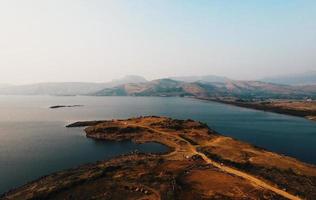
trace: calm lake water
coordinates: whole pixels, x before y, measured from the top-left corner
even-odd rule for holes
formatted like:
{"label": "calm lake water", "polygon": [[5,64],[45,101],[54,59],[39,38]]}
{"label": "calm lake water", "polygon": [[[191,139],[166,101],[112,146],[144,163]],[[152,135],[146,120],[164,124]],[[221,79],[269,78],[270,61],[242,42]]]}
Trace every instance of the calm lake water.
{"label": "calm lake water", "polygon": [[[71,97],[31,96],[0,96],[0,193],[47,174],[79,165],[106,159],[137,149],[144,152],[163,152],[167,150],[165,146],[154,143],[138,145],[128,142],[113,142],[97,141],[86,138],[81,128],[64,128],[67,124],[80,120],[99,120],[117,118],[124,118],[149,115],[160,115],[183,119],[189,118],[207,123],[211,128],[224,135],[230,136],[276,152],[294,157],[306,162],[316,164],[316,122],[312,122],[302,118],[254,110],[217,103],[186,98],[148,97],[87,97],[83,96]],[[72,108],[48,109],[53,105],[70,105],[79,104],[85,106]]]}

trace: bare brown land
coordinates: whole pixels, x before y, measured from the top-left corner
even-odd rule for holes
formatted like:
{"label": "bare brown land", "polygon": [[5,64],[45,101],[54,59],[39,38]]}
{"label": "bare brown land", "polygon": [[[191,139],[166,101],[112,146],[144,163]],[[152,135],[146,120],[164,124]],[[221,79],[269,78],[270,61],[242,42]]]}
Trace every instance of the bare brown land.
{"label": "bare brown land", "polygon": [[[144,200],[167,199],[299,199],[316,199],[316,166],[306,164],[292,158],[276,154],[230,138],[222,136],[209,129],[207,125],[193,120],[178,120],[162,117],[141,117],[124,120],[96,121],[91,122],[91,126],[85,129],[87,137],[102,140],[130,140],[140,143],[155,141],[166,145],[171,148],[169,153],[162,155],[135,153],[118,157],[110,160],[87,165],[53,174],[6,193],[1,199],[140,199]],[[88,125],[89,121],[75,124],[78,125]]]}
{"label": "bare brown land", "polygon": [[267,111],[274,112],[282,114],[286,114],[296,116],[304,117],[311,120],[316,120],[316,101],[293,101],[283,100],[261,101],[240,101],[232,99],[226,100],[228,99],[214,99],[202,98],[202,99],[215,101],[223,103],[230,104],[242,107],[250,108],[254,109]]}

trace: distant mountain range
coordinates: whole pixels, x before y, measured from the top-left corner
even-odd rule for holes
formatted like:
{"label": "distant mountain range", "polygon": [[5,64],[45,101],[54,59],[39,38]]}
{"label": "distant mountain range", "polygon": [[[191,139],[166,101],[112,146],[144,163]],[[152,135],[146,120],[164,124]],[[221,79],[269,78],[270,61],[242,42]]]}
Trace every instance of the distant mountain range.
{"label": "distant mountain range", "polygon": [[298,74],[280,76],[272,77],[265,78],[261,80],[261,81],[273,83],[279,84],[296,85],[303,85],[316,84],[316,71],[309,71],[309,72]]}
{"label": "distant mountain range", "polygon": [[229,79],[224,77],[214,76],[198,76],[174,77],[149,81],[142,77],[138,76],[127,76],[123,78],[104,83],[85,83],[79,82],[57,83],[43,83],[18,86],[0,86],[0,94],[36,95],[80,95],[103,96],[187,96],[205,98],[230,98],[246,100],[263,99],[267,99],[271,98],[276,99],[304,99],[311,98],[316,99],[316,85],[296,85],[278,84],[269,82],[257,81],[238,81]]}
{"label": "distant mountain range", "polygon": [[266,99],[270,98],[283,99],[293,99],[316,98],[316,86],[293,86],[268,83],[257,81],[238,81],[228,80],[224,82],[190,82],[178,81],[171,79],[160,79],[142,83],[135,83],[125,84],[111,88],[106,88],[90,95],[105,96],[187,96],[207,98],[227,97],[245,99]]}
{"label": "distant mountain range", "polygon": [[53,83],[43,83],[24,85],[17,86],[7,85],[0,86],[0,94],[21,95],[84,95],[96,92],[106,88],[114,87],[120,85],[130,83],[135,83],[146,82],[147,80],[142,77],[132,75],[134,76],[126,76],[120,79],[114,80],[110,82],[100,83],[95,83],[75,82]]}

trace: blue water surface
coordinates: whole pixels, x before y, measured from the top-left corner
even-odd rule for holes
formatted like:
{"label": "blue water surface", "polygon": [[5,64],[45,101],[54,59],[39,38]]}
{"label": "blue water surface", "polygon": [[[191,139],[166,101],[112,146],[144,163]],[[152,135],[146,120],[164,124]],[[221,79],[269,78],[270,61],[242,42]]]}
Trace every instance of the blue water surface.
{"label": "blue water surface", "polygon": [[[97,141],[86,138],[82,128],[65,128],[66,124],[81,120],[100,120],[118,118],[124,118],[149,115],[159,115],[182,119],[193,119],[207,123],[210,127],[220,133],[264,148],[273,151],[290,156],[309,163],[316,164],[316,123],[302,118],[243,108],[214,102],[198,100],[188,98],[166,97],[95,97],[81,96],[65,97],[43,96],[0,96],[0,193],[1,193],[47,174],[79,165],[106,159],[137,149],[144,152],[164,152],[168,150],[164,145],[153,143],[138,145],[129,141],[119,142]],[[71,105],[78,104],[85,106],[71,108],[49,109],[51,105]]]}

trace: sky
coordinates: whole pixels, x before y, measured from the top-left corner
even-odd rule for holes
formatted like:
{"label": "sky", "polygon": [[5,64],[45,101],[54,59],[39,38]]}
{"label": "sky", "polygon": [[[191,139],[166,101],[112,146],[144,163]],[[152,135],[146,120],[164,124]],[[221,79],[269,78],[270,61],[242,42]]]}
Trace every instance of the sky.
{"label": "sky", "polygon": [[66,82],[71,81],[94,82],[104,82],[127,75],[134,74],[143,76],[149,79],[174,76],[206,75],[208,74],[224,76],[236,79],[256,79],[269,76],[304,72],[316,69],[316,1],[311,0],[168,0],[29,0],[0,0],[0,83],[23,84],[41,82]]}

